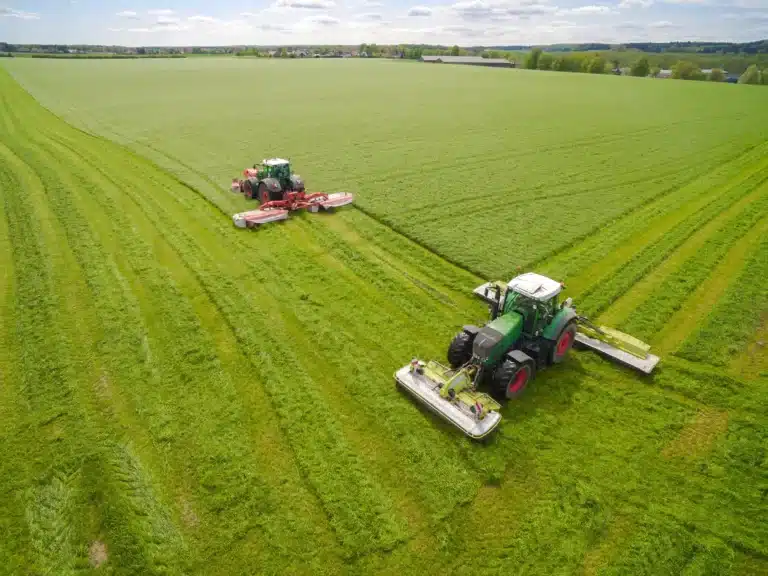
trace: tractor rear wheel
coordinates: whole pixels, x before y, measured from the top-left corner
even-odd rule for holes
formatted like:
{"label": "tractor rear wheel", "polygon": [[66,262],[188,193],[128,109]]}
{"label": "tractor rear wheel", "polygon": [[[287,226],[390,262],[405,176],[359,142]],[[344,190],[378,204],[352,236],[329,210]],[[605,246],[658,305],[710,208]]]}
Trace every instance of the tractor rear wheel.
{"label": "tractor rear wheel", "polygon": [[464,331],[455,335],[448,348],[447,358],[451,368],[455,369],[465,364],[471,359],[474,336]]}
{"label": "tractor rear wheel", "polygon": [[533,376],[533,370],[531,365],[527,363],[519,364],[507,358],[499,367],[494,375],[494,382],[496,390],[500,396],[503,396],[508,399],[513,399],[522,394]]}
{"label": "tractor rear wheel", "polygon": [[561,332],[550,353],[550,359],[552,364],[557,364],[562,362],[574,343],[577,330],[575,322],[570,321]]}
{"label": "tractor rear wheel", "polygon": [[265,183],[261,182],[258,187],[258,195],[260,203],[264,204],[270,201],[270,197],[268,189]]}

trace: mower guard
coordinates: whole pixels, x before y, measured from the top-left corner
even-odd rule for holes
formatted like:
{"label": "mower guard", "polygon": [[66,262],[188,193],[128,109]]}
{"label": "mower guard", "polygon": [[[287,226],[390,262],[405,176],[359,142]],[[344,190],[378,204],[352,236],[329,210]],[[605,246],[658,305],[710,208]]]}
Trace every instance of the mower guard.
{"label": "mower guard", "polygon": [[[645,354],[631,353],[611,344],[604,339],[599,339],[588,335],[580,331],[576,333],[575,340],[579,345],[590,349],[606,357],[632,369],[638,370],[646,374],[650,374],[653,370],[659,361],[659,357],[646,352]],[[607,328],[602,327],[604,331]]]}
{"label": "mower guard", "polygon": [[[397,385],[409,392],[416,400],[475,440],[484,438],[496,429],[502,418],[499,412],[500,405],[487,394],[468,389],[461,390],[452,401],[440,395],[440,387],[456,373],[434,361],[430,361],[421,373],[412,369],[413,363],[407,365],[396,371],[394,375]],[[489,411],[481,418],[470,409],[477,403],[483,404]]]}
{"label": "mower guard", "polygon": [[343,192],[326,194],[326,198],[319,198],[314,202],[326,210],[335,208],[350,204],[353,202],[354,198],[351,193]]}
{"label": "mower guard", "polygon": [[253,210],[236,214],[232,216],[234,225],[239,228],[251,228],[263,224],[287,219],[290,216],[288,210],[278,209],[271,209],[269,210]]}

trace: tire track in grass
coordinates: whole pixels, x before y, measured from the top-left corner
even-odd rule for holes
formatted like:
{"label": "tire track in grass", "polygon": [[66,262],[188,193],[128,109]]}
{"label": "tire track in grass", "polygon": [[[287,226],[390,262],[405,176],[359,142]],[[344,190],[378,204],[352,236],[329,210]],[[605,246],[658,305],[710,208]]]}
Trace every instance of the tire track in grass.
{"label": "tire track in grass", "polygon": [[622,265],[609,277],[603,277],[600,282],[595,283],[579,296],[583,301],[581,309],[589,315],[598,316],[620,296],[656,267],[713,218],[749,193],[751,188],[745,190],[740,186],[733,185],[724,193],[678,224],[661,237],[649,244]]}
{"label": "tire track in grass", "polygon": [[[76,515],[79,526],[92,515],[84,510],[71,510],[71,498],[76,498],[78,507],[95,507],[96,522],[105,524],[113,537],[111,553],[118,564],[130,565],[145,573],[153,573],[178,559],[180,544],[170,523],[168,513],[155,495],[155,491],[136,458],[125,459],[124,447],[119,445],[100,417],[93,401],[91,381],[96,380],[90,355],[89,328],[85,328],[86,320],[90,313],[79,277],[81,270],[72,253],[67,253],[68,263],[56,266],[57,274],[67,273],[67,278],[60,278],[63,309],[60,305],[61,318],[67,318],[66,329],[69,334],[53,347],[59,356],[69,358],[78,380],[71,390],[71,408],[60,399],[56,402],[64,412],[52,422],[57,439],[67,433],[63,423],[68,409],[73,412],[73,418],[91,425],[93,429],[77,431],[78,441],[82,443],[77,452],[78,461],[73,470],[56,474],[49,486],[40,486],[40,507],[31,508],[29,515],[31,530],[44,537],[49,535],[52,526],[64,522],[63,515]],[[45,230],[57,229],[59,237],[50,237],[46,245],[64,247],[69,246],[64,232],[52,214],[43,219],[51,224]],[[44,188],[29,167],[23,166],[28,181],[34,185],[25,187],[26,191]],[[87,494],[70,495],[67,489],[76,480]],[[51,188],[45,188],[45,199],[38,209],[48,214],[43,202],[47,203],[52,193]],[[79,536],[81,558],[87,554],[84,535]],[[17,152],[24,156],[26,144],[18,144]],[[76,341],[80,344],[76,350],[68,349]],[[45,549],[57,550],[46,543]],[[58,293],[52,287],[51,294]]]}
{"label": "tire track in grass", "polygon": [[[278,555],[295,534],[304,532],[299,524],[291,526],[291,510],[274,510],[278,499],[270,485],[268,489],[262,477],[246,491],[238,489],[244,478],[247,482],[260,467],[247,453],[249,449],[238,445],[250,434],[227,433],[222,422],[249,422],[249,415],[228,407],[240,405],[225,374],[214,374],[204,378],[198,370],[197,378],[203,378],[204,388],[189,386],[187,392],[173,397],[173,404],[182,404],[186,413],[180,413],[164,400],[158,399],[158,404],[166,402],[168,416],[161,416],[160,429],[154,431],[154,442],[163,447],[164,457],[176,460],[166,447],[186,443],[177,436],[190,436],[189,432],[173,428],[173,422],[195,422],[195,431],[189,441],[194,449],[190,462],[175,461],[176,472],[187,478],[193,472],[196,478],[188,478],[186,484],[201,485],[210,492],[212,486],[221,486],[221,490],[196,495],[199,504],[206,507],[203,522],[217,524],[220,538],[226,536],[216,546],[230,551],[233,542],[239,545],[250,529],[262,529],[264,521],[261,517],[270,518],[272,537],[280,539],[280,544],[270,553]],[[103,213],[109,214],[120,244],[127,253],[128,276],[135,292],[144,295],[139,299],[143,308],[150,306],[147,292],[162,293],[173,281],[162,274],[153,280],[152,264],[165,243],[143,222],[143,215],[136,210],[114,204],[115,198],[125,198],[128,190],[118,190],[110,183],[94,175],[90,166],[79,169],[80,159],[71,153],[66,159],[79,180],[78,189],[83,191],[84,198],[79,201],[80,206],[88,206],[88,196],[102,206]],[[150,385],[164,388],[170,378],[165,372],[163,354],[150,328],[149,339],[161,380],[148,378]],[[171,330],[156,339],[171,342],[175,348],[180,348],[179,335],[187,342],[194,342],[194,329],[181,331]],[[215,417],[195,418],[192,410],[203,405],[210,412],[217,410]],[[218,443],[211,447],[204,442],[212,436],[225,436],[227,445],[226,450]],[[180,293],[173,293],[174,310],[184,309],[186,300]],[[60,198],[64,213],[78,213],[71,201]],[[179,263],[168,260],[167,253],[162,265],[170,271],[179,272]],[[138,238],[154,238],[155,242],[154,253]],[[165,323],[172,317],[171,310],[159,308]],[[206,422],[217,422],[217,431],[207,430]],[[192,395],[192,404],[188,405],[179,398]],[[104,315],[109,318],[113,311],[104,305]],[[112,231],[102,229],[103,236],[112,236]],[[190,280],[185,268],[181,280]],[[179,365],[167,371],[184,371]],[[238,477],[222,477],[221,471]],[[291,556],[301,557],[299,551],[292,551]],[[89,212],[88,221],[94,221],[94,215]],[[207,349],[213,343],[200,343]],[[306,539],[311,539],[310,533],[303,533]],[[189,319],[192,312],[187,308],[186,313]],[[209,387],[213,396],[206,396]],[[169,469],[166,476],[175,474]],[[204,543],[204,549],[212,544]],[[111,238],[112,246],[117,241]],[[150,289],[141,288],[148,284]]]}
{"label": "tire track in grass", "polygon": [[[690,258],[698,258],[702,250],[706,250],[719,236],[726,235],[728,241],[722,249],[727,249],[730,243],[738,241],[739,235],[732,234],[729,228],[735,225],[741,229],[743,216],[749,214],[748,209],[753,203],[763,201],[765,196],[764,181],[768,176],[768,169],[766,172],[755,176],[757,183],[752,192],[712,219],[696,233],[658,267],[629,289],[601,314],[599,320],[608,325],[616,326],[623,330],[621,325],[640,312],[644,306],[651,304],[648,300],[665,287],[669,288],[670,279],[680,274],[684,266],[690,267]],[[720,252],[710,254],[710,258],[718,259]],[[699,276],[694,282],[699,283],[704,279]],[[638,335],[641,339],[649,336]]]}
{"label": "tire track in grass", "polygon": [[714,201],[724,192],[732,189],[762,170],[768,143],[763,143],[738,154],[708,174],[697,174],[686,184],[673,190],[668,190],[651,201],[617,220],[542,263],[543,272],[566,278],[568,294],[579,297],[588,289],[607,277],[646,246],[655,242],[688,218]]}

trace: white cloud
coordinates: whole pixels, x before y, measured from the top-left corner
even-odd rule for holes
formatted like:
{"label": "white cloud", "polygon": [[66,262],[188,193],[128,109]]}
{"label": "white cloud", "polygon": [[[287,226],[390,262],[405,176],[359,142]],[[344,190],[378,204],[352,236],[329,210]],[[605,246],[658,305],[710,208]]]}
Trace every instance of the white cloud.
{"label": "white cloud", "polygon": [[362,5],[369,7],[382,7],[384,6],[383,2],[382,2],[378,0],[363,0]]}
{"label": "white cloud", "polygon": [[408,16],[415,17],[426,17],[432,15],[432,10],[425,6],[413,6],[408,12]]}
{"label": "white cloud", "polygon": [[610,7],[602,5],[586,5],[565,11],[572,14],[591,15],[610,14],[614,12]]}
{"label": "white cloud", "polygon": [[463,17],[469,19],[480,19],[490,17],[496,10],[489,3],[482,0],[468,0],[455,3],[452,8]]}
{"label": "white cloud", "polygon": [[335,26],[340,24],[340,19],[325,14],[307,18],[305,22],[311,23],[318,24],[322,26]]}
{"label": "white cloud", "polygon": [[368,20],[379,21],[383,20],[383,15],[380,13],[363,13],[365,14],[361,14],[357,15],[357,18],[363,20]]}
{"label": "white cloud", "polygon": [[137,19],[139,18],[138,14],[134,11],[128,10],[127,10],[116,13],[116,16],[131,19]]}
{"label": "white cloud", "polygon": [[32,20],[39,19],[40,15],[37,13],[27,12],[10,8],[4,7],[0,7],[0,17],[11,17],[26,20]]}
{"label": "white cloud", "polygon": [[659,21],[649,24],[649,28],[660,29],[666,29],[675,28],[680,27],[669,21]]}
{"label": "white cloud", "polygon": [[179,25],[180,21],[179,19],[174,17],[169,17],[161,16],[157,18],[156,25],[160,27],[170,27]]}
{"label": "white cloud", "polygon": [[624,8],[639,7],[646,8],[654,4],[654,0],[622,0],[619,4],[619,8]]}
{"label": "white cloud", "polygon": [[329,9],[335,7],[336,3],[332,0],[277,0],[274,6],[281,8],[313,9]]}
{"label": "white cloud", "polygon": [[216,23],[220,21],[210,16],[198,15],[193,15],[195,16],[188,17],[187,20],[192,22],[209,23]]}
{"label": "white cloud", "polygon": [[151,9],[146,12],[150,15],[161,16],[168,16],[175,13],[174,12],[174,11],[170,9]]}

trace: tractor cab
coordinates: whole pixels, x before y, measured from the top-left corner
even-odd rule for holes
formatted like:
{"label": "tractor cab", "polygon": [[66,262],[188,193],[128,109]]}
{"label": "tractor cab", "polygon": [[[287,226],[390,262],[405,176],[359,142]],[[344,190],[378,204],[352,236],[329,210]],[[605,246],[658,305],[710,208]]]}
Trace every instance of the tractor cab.
{"label": "tractor cab", "polygon": [[[259,179],[269,178],[273,178],[277,180],[282,184],[289,181],[291,175],[290,162],[287,160],[279,158],[274,158],[272,159],[264,159],[259,169]],[[255,164],[253,168],[257,168]]]}
{"label": "tractor cab", "polygon": [[530,337],[537,336],[552,320],[557,312],[557,304],[558,296],[562,289],[562,284],[547,277],[533,273],[529,273],[513,278],[508,284],[499,304],[499,313],[505,314],[515,310],[523,316],[523,333]]}

